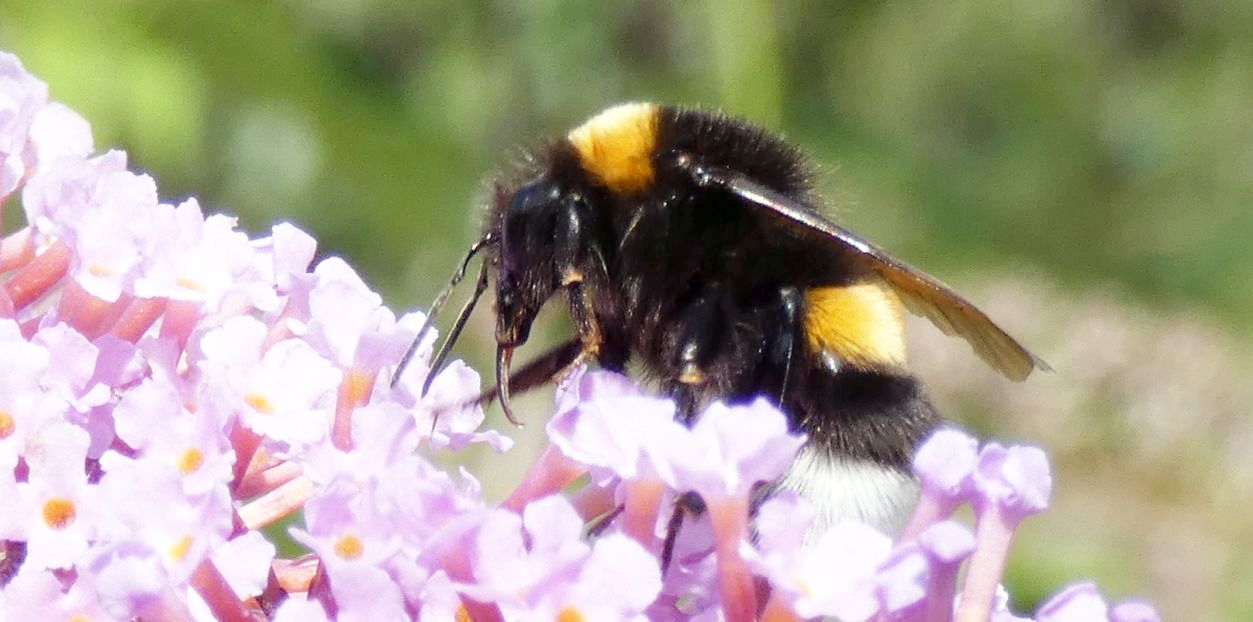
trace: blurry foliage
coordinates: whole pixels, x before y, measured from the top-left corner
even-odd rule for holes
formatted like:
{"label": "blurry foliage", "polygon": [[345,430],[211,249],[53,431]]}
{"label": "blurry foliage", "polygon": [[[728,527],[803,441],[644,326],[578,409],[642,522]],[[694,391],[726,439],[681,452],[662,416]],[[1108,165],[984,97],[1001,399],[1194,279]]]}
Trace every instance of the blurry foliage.
{"label": "blurry foliage", "polygon": [[1253,231],[1253,4],[1222,2],[1007,2],[911,3],[730,1],[699,3],[471,2],[66,2],[0,0],[0,45],[13,50],[65,101],[92,119],[101,146],[122,145],[174,195],[195,193],[208,203],[238,213],[253,228],[286,217],[315,230],[325,251],[348,255],[394,301],[427,299],[477,224],[482,183],[537,137],[562,132],[608,104],[632,98],[718,106],[763,122],[803,143],[826,168],[822,186],[848,204],[844,219],[932,270],[991,264],[1032,264],[1078,284],[1118,280],[1155,306],[1205,306],[1250,328],[1253,262],[1242,233]]}
{"label": "blurry foliage", "polygon": [[[1083,314],[1093,309],[1070,300],[1112,288],[1161,318],[1194,317],[1222,326],[1207,338],[1236,352],[1214,359],[1231,370],[1214,382],[1247,381],[1253,294],[1253,142],[1253,3],[1174,0],[895,3],[738,0],[675,3],[555,1],[403,2],[321,0],[274,2],[0,0],[0,47],[17,53],[31,71],[50,83],[53,97],[79,110],[93,123],[99,148],[125,147],[135,165],[153,172],[168,200],[194,194],[211,209],[233,212],[255,233],[282,219],[298,223],[318,236],[323,254],[343,254],[400,310],[432,298],[477,230],[486,183],[539,137],[559,134],[609,104],[634,99],[714,106],[757,120],[799,141],[823,167],[820,185],[844,221],[918,265],[961,285],[982,282],[987,272],[1048,275],[1046,279],[1018,278],[1022,287],[1059,282],[1033,304]],[[1153,569],[1137,558],[1154,545],[1107,529],[1094,535],[1027,532],[1040,563],[1014,566],[1015,591],[1028,599],[1055,589],[1077,559],[1118,597],[1145,584]],[[1090,399],[1066,431],[1086,442],[1058,449],[1059,459],[1117,464],[1118,439],[1147,425],[1100,416],[1134,407]],[[1172,592],[1168,581],[1151,582],[1170,618],[1253,617],[1244,581],[1222,588]],[[1033,409],[1029,398],[997,399],[1019,387],[1002,384],[978,395],[939,387],[937,403],[977,425],[998,408]],[[1093,490],[1094,496],[1132,494],[1156,516],[1196,498],[1157,461],[1141,491]],[[1001,317],[1046,356],[1068,356],[1071,326],[1053,312],[1048,335],[1034,332],[1036,309],[1020,305]],[[1226,447],[1184,446],[1195,478],[1224,478]],[[1114,360],[1126,370],[1190,366],[1192,350],[1165,349],[1158,360]],[[1151,411],[1189,425],[1188,392],[1169,403],[1184,412]],[[507,456],[506,482],[527,462],[524,451]],[[1173,325],[1169,318],[1133,333],[1146,340]],[[1231,524],[1174,522],[1180,529],[1227,530]],[[1239,421],[1253,416],[1246,401],[1223,415]],[[1082,471],[1059,482],[1061,491],[1081,487]],[[1185,513],[1234,511],[1217,502]],[[1138,394],[1133,390],[1099,393],[1114,401]],[[1089,376],[1060,375],[1064,382],[1105,382]],[[1120,330],[1116,313],[1096,332]],[[1204,394],[1207,375],[1184,387]],[[1233,478],[1248,486],[1247,460]],[[1249,546],[1248,534],[1223,545]],[[1247,499],[1235,514],[1247,523]],[[1110,357],[1142,354],[1126,347]]]}

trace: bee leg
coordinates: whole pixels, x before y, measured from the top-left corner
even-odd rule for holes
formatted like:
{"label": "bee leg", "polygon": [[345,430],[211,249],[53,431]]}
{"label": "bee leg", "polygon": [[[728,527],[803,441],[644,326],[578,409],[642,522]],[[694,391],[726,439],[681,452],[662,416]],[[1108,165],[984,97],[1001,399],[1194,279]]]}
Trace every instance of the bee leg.
{"label": "bee leg", "polygon": [[600,325],[595,316],[594,306],[581,280],[577,280],[567,285],[568,296],[572,312],[572,318],[576,327],[581,348],[577,355],[556,373],[553,377],[559,380],[564,379],[567,375],[580,366],[598,359],[604,340]]}
{"label": "bee leg", "polygon": [[769,348],[769,355],[775,366],[783,369],[778,398],[778,404],[781,408],[786,397],[791,369],[795,343],[798,337],[798,324],[801,313],[802,295],[799,289],[792,287],[786,287],[779,290],[782,321],[780,331]]}
{"label": "bee leg", "polygon": [[594,538],[601,535],[625,509],[625,505],[617,505],[614,509],[590,521],[587,528],[589,537]]}
{"label": "bee leg", "polygon": [[[726,339],[720,333],[724,320],[724,306],[719,292],[716,288],[701,295],[684,310],[681,322],[681,336],[678,342],[676,361],[677,375],[669,390],[677,405],[676,419],[686,425],[691,425],[695,418],[703,387],[709,380],[705,372],[706,366],[715,353],[720,338]],[[704,503],[696,493],[689,492],[676,499],[666,530],[661,553],[661,566],[663,578],[672,560],[677,539],[685,518],[689,515],[697,518],[705,509]]]}
{"label": "bee leg", "polygon": [[690,514],[694,517],[699,517],[705,510],[705,505],[702,499],[695,492],[689,492],[680,496],[676,501],[670,518],[667,524],[666,533],[662,546],[661,557],[661,570],[663,578],[672,560],[677,539],[686,515]]}
{"label": "bee leg", "polygon": [[605,341],[603,332],[597,318],[595,304],[591,292],[594,288],[591,284],[608,282],[603,256],[592,242],[585,237],[587,233],[584,223],[587,217],[587,207],[583,201],[572,199],[566,204],[558,221],[555,239],[554,257],[561,286],[566,289],[572,316],[582,347],[578,355],[556,374],[556,378],[562,378],[579,366],[599,358],[601,348]]}
{"label": "bee leg", "polygon": [[681,324],[681,335],[678,345],[676,365],[678,370],[677,379],[680,384],[696,387],[704,384],[709,380],[704,369],[715,352],[721,338],[726,338],[721,333],[723,322],[723,308],[721,296],[716,289],[701,295],[685,309]]}

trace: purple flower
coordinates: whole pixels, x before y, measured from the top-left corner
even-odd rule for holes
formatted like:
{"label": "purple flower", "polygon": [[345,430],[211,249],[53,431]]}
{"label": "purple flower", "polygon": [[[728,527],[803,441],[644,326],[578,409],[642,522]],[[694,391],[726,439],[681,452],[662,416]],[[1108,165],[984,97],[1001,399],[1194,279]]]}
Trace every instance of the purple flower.
{"label": "purple flower", "polygon": [[303,340],[290,339],[265,347],[268,329],[261,321],[248,317],[235,317],[203,336],[199,345],[205,357],[200,366],[207,376],[222,378],[222,390],[232,390],[245,407],[240,412],[241,423],[256,433],[282,443],[314,443],[329,434],[335,403],[335,392],[343,377],[342,372]]}
{"label": "purple flower", "polygon": [[1115,605],[1109,612],[1110,622],[1160,622],[1160,616],[1153,606],[1145,602],[1135,601],[1128,601]]}
{"label": "purple flower", "polygon": [[1146,603],[1135,601],[1125,602],[1110,608],[1094,583],[1082,582],[1068,586],[1048,600],[1039,610],[1036,617],[1037,622],[1085,622],[1090,621],[1107,622],[1158,622],[1160,617],[1154,608]]}
{"label": "purple flower", "polygon": [[914,612],[930,592],[932,567],[926,552],[917,543],[909,543],[895,549],[890,557],[879,569],[875,577],[875,588],[881,610],[892,616],[900,616],[905,612]]}
{"label": "purple flower", "polygon": [[948,565],[956,565],[969,556],[975,550],[976,542],[969,529],[954,521],[944,521],[933,525],[919,535],[918,542],[921,546],[935,562]]}
{"label": "purple flower", "polygon": [[89,123],[81,115],[61,103],[51,102],[40,108],[29,130],[30,147],[33,148],[34,158],[37,163],[46,163],[62,157],[85,157],[93,151],[93,139]]}
{"label": "purple flower", "polygon": [[1107,620],[1108,606],[1093,583],[1079,583],[1067,587],[1040,607],[1036,618],[1037,622],[1074,622],[1103,621]]}
{"label": "purple flower", "polygon": [[258,531],[248,531],[219,545],[211,551],[210,555],[214,565],[219,568],[232,589],[241,600],[260,595],[266,587],[267,581],[276,552],[276,547]]}
{"label": "purple flower", "polygon": [[486,418],[481,405],[473,401],[480,391],[481,382],[479,374],[458,360],[449,364],[434,380],[427,395],[422,398],[414,410],[415,420],[420,433],[429,434],[428,439],[433,450],[451,449],[455,451],[477,442],[484,442],[500,453],[512,447],[512,440],[494,430],[478,431]]}
{"label": "purple flower", "polygon": [[177,619],[188,617],[188,605],[180,598],[171,579],[164,570],[160,554],[151,547],[139,540],[126,540],[95,547],[91,556],[79,564],[83,573],[90,578],[101,603],[114,619],[132,616],[154,619]]}
{"label": "purple flower", "polygon": [[1023,518],[1046,508],[1051,491],[1052,480],[1045,454],[1037,448],[1016,446],[1008,448],[990,442],[980,453],[974,479],[979,496],[975,504],[977,519],[976,534],[977,546],[970,562],[958,612],[959,620],[975,619],[991,609],[1007,561],[1014,532]]}
{"label": "purple flower", "polygon": [[422,622],[439,622],[445,620],[455,619],[462,608],[460,597],[454,584],[443,571],[438,571],[425,580],[418,599],[421,604],[418,619]]}
{"label": "purple flower", "polygon": [[331,578],[333,586],[338,573],[345,567],[376,566],[399,551],[401,544],[396,522],[389,521],[373,497],[373,492],[369,487],[363,488],[346,478],[339,478],[329,483],[316,495],[305,504],[305,517],[306,529],[291,529],[293,537],[305,544],[318,554]]}
{"label": "purple flower", "polygon": [[48,171],[40,171],[36,176],[36,181],[45,175],[72,174],[63,184],[84,184],[85,202],[72,211],[63,209],[54,212],[60,219],[45,231],[41,225],[47,221],[34,221],[44,234],[62,237],[71,244],[73,255],[69,269],[72,279],[88,294],[106,302],[114,302],[125,292],[131,291],[143,259],[142,251],[157,233],[151,226],[151,216],[158,203],[155,182],[147,175],[138,175],[124,169],[116,170],[88,167],[84,169],[62,166],[66,159],[61,159]]}
{"label": "purple flower", "polygon": [[16,532],[19,539],[27,542],[26,564],[46,569],[69,568],[86,553],[101,524],[104,508],[99,501],[99,494],[95,486],[89,486],[84,468],[89,437],[82,429],[62,422],[49,422],[34,432],[28,440],[24,453],[29,470],[28,482],[17,484]]}
{"label": "purple flower", "polygon": [[974,536],[965,526],[950,520],[945,520],[928,526],[918,537],[917,543],[930,559],[931,566],[927,589],[928,597],[924,606],[924,620],[946,620],[951,617],[953,610],[953,602],[961,563],[971,555],[977,545]]}
{"label": "purple flower", "polygon": [[15,189],[26,174],[28,165],[27,145],[31,128],[38,113],[47,102],[48,90],[45,84],[26,72],[18,58],[6,52],[0,52],[0,202]]}
{"label": "purple flower", "polygon": [[644,620],[642,614],[658,595],[661,585],[661,580],[656,558],[633,540],[621,535],[611,534],[596,541],[589,556],[573,581],[541,599],[541,614],[535,616],[536,621],[554,619],[547,614],[555,613],[556,617],[580,615],[585,619]]}
{"label": "purple flower", "polygon": [[549,423],[547,429],[550,441],[567,456],[590,467],[595,481],[603,483],[613,478],[630,479],[670,475],[672,470],[667,462],[674,440],[687,432],[674,418],[675,406],[672,401],[647,395],[634,383],[622,375],[609,372],[588,372],[567,383],[558,398],[558,413]]}
{"label": "purple flower", "polygon": [[484,523],[476,542],[475,585],[465,588],[471,596],[495,603],[507,620],[598,619],[630,619],[641,614],[656,597],[661,587],[660,573],[655,557],[631,539],[621,535],[607,535],[590,546],[579,539],[583,521],[566,500],[560,497],[548,497],[528,506],[520,523],[505,513],[494,513],[495,518]]}
{"label": "purple flower", "polygon": [[746,495],[756,483],[772,481],[784,473],[791,464],[805,437],[789,434],[786,417],[765,399],[760,398],[746,405],[713,404],[700,416],[685,442],[674,446],[671,458],[675,464],[676,480],[673,484],[676,488],[696,490],[709,502],[718,499]]}
{"label": "purple flower", "polygon": [[804,548],[792,569],[794,577],[791,582],[798,595],[794,609],[801,617],[833,616],[852,622],[868,620],[881,610],[876,592],[875,577],[880,566],[886,562],[892,550],[891,539],[868,526],[854,522],[840,522],[819,537],[813,546]]}
{"label": "purple flower", "polygon": [[98,487],[103,501],[113,508],[108,519],[100,522],[102,540],[121,542],[131,540],[141,542],[152,550],[153,556],[174,581],[185,581],[208,554],[228,539],[232,528],[232,509],[228,491],[223,484],[197,494],[188,494],[178,471],[156,462],[153,458],[129,459],[110,452],[102,458],[102,467],[107,470]]}
{"label": "purple flower", "polygon": [[235,457],[222,427],[225,422],[205,411],[194,413],[183,408],[181,399],[174,387],[154,378],[149,378],[125,394],[113,411],[118,437],[131,448],[142,450],[145,467],[179,476],[184,492],[189,495],[200,495],[231,482]]}
{"label": "purple flower", "polygon": [[381,306],[381,297],[367,286],[350,266],[338,257],[331,257],[318,264],[312,273],[318,280],[309,294],[309,318],[306,339],[342,369],[360,368],[377,372],[386,363],[394,362],[403,354],[413,333],[398,326],[391,311]]}
{"label": "purple flower", "polygon": [[0,468],[15,466],[19,455],[24,451],[29,437],[46,423],[59,420],[70,405],[56,394],[44,394],[43,377],[50,367],[51,354],[46,347],[26,341],[17,322],[7,319],[0,319],[0,350],[6,354],[0,357]]}
{"label": "purple flower", "polygon": [[24,620],[54,619],[69,620],[103,620],[112,617],[102,603],[91,582],[87,580],[75,580],[66,588],[53,572],[27,564],[21,570],[0,593],[0,609],[9,619]]}
{"label": "purple flower", "polygon": [[1007,448],[995,443],[989,443],[979,454],[978,466],[974,473],[974,482],[984,504],[995,504],[1005,512],[1021,517],[1042,511],[1046,508],[1051,494],[1052,480],[1047,458],[1042,450],[1032,447],[1015,446]]}
{"label": "purple flower", "polygon": [[957,506],[971,500],[975,489],[973,476],[978,460],[978,443],[974,438],[963,432],[950,428],[940,428],[931,434],[919,447],[913,459],[913,470],[921,484],[921,493],[918,505],[902,533],[902,539],[911,539],[932,523],[947,518]]}
{"label": "purple flower", "polygon": [[360,564],[345,567],[337,573],[332,583],[335,594],[336,614],[335,619],[344,622],[371,622],[379,620],[403,620],[408,617],[401,589],[389,575],[381,569],[370,565]]}
{"label": "purple flower", "polygon": [[252,272],[255,268],[254,256],[256,252],[246,235],[235,230],[235,219],[221,215],[203,216],[198,202],[193,197],[175,207],[161,203],[152,210],[152,235],[145,238],[141,271],[134,284],[134,293],[142,297],[192,301],[203,305],[210,311],[220,310],[228,294],[237,294],[255,308],[267,312],[276,310],[279,298],[271,285]]}
{"label": "purple flower", "polygon": [[320,602],[302,597],[298,595],[286,599],[275,612],[272,622],[325,622],[331,619]]}

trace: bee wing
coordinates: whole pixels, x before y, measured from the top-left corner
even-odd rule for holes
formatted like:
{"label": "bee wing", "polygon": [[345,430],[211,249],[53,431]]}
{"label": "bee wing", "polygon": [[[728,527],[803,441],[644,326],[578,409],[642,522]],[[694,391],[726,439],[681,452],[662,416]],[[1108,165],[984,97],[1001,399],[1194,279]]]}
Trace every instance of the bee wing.
{"label": "bee wing", "polygon": [[938,280],[892,256],[870,241],[811,210],[797,201],[763,186],[733,171],[692,164],[687,168],[699,185],[724,189],[759,207],[764,208],[786,221],[790,227],[828,240],[838,250],[877,275],[895,291],[912,313],[925,317],[946,334],[962,337],[986,363],[1012,380],[1023,381],[1035,369],[1051,371],[1047,363],[1029,351],[976,307]]}

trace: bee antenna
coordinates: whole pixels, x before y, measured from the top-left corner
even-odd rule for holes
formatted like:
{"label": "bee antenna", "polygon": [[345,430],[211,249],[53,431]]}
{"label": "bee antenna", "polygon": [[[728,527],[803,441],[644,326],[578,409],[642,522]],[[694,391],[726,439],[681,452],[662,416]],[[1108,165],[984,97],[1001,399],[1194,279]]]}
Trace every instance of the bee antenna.
{"label": "bee antenna", "polygon": [[419,346],[433,326],[434,321],[449,298],[454,288],[464,278],[470,262],[475,255],[486,246],[494,245],[498,240],[489,233],[471,246],[447,285],[439,294],[433,302],[423,323],[418,332],[398,364],[391,378],[390,387],[394,388],[398,383],[399,379],[417,350]]}
{"label": "bee antenna", "polygon": [[432,362],[422,388],[420,397],[425,397],[435,377],[442,368],[447,357],[458,339],[479,299],[487,287],[488,279],[488,262],[481,262],[479,273],[474,292],[461,309],[451,330]]}

